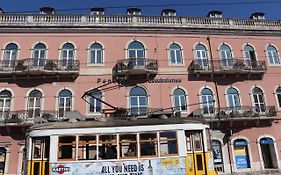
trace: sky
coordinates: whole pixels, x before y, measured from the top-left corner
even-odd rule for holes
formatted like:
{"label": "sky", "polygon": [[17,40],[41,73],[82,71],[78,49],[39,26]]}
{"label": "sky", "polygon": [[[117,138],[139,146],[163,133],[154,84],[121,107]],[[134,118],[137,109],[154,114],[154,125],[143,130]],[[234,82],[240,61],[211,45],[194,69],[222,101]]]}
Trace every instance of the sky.
{"label": "sky", "polygon": [[0,7],[6,12],[13,13],[11,12],[20,13],[39,13],[39,7],[52,7],[56,9],[58,14],[87,14],[90,12],[90,8],[95,7],[101,7],[105,8],[106,14],[125,14],[128,7],[136,7],[142,9],[142,15],[160,15],[161,10],[169,8],[177,10],[177,16],[196,16],[203,17],[207,15],[210,10],[219,10],[223,12],[223,17],[228,18],[240,18],[247,19],[254,12],[264,12],[266,15],[266,19],[281,20],[281,0],[208,0],[145,0],[0,0]]}

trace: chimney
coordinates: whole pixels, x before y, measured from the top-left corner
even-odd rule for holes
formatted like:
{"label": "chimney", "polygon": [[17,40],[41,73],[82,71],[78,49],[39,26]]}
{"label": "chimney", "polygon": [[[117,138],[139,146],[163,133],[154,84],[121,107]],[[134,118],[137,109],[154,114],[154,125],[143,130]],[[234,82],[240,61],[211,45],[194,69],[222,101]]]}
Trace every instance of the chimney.
{"label": "chimney", "polygon": [[128,8],[126,14],[129,15],[141,15],[141,9],[137,8]]}
{"label": "chimney", "polygon": [[164,9],[161,11],[161,15],[164,16],[176,16],[176,10],[172,9]]}
{"label": "chimney", "polygon": [[261,12],[254,12],[250,17],[250,19],[265,19],[265,13]]}
{"label": "chimney", "polygon": [[210,11],[207,16],[207,17],[218,18],[222,18],[222,11],[216,10],[212,10],[214,11]]}
{"label": "chimney", "polygon": [[90,14],[95,15],[104,15],[105,13],[105,9],[103,8],[91,8],[90,10]]}
{"label": "chimney", "polygon": [[50,7],[44,7],[40,8],[40,14],[46,14],[50,15],[51,14],[55,14],[55,12],[54,8]]}

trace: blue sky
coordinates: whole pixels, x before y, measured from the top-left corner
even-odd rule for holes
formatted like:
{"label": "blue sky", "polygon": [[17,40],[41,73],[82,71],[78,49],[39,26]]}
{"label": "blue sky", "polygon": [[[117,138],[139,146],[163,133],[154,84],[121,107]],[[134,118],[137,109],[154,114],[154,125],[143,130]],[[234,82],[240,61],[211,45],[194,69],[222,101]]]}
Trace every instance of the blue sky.
{"label": "blue sky", "polygon": [[[157,0],[152,1],[144,0],[0,0],[0,7],[6,12],[34,12],[39,11],[39,7],[47,6],[52,7],[56,9],[84,9],[86,10],[60,11],[56,13],[83,13],[81,14],[89,13],[89,9],[92,7],[113,7],[111,8],[106,8],[106,14],[124,14],[127,7],[122,6],[128,6],[132,7],[139,6],[147,6],[145,7],[140,7],[143,15],[159,15],[162,9],[169,8],[177,10],[177,16],[206,16],[210,10],[220,10],[223,12],[223,16],[227,18],[247,18],[254,12],[260,11],[265,13],[267,19],[281,19],[281,14],[280,10],[281,4],[281,0],[216,0],[212,1],[204,0]],[[214,5],[205,3],[236,3],[238,4],[226,5],[218,4]],[[157,6],[149,7],[149,5],[163,5],[161,6]],[[196,4],[198,5],[190,5],[192,4]],[[202,5],[197,4],[199,3]]]}

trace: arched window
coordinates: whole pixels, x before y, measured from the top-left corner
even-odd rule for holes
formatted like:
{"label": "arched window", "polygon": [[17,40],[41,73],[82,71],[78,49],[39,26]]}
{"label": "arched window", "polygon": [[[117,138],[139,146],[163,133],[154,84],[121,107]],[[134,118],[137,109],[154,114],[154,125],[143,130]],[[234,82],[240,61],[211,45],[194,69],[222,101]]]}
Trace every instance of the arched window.
{"label": "arched window", "polygon": [[249,45],[245,45],[243,50],[244,54],[244,60],[247,66],[248,65],[252,65],[250,64],[256,62],[256,55],[255,51],[253,47]]}
{"label": "arched window", "polygon": [[216,171],[222,173],[224,172],[223,157],[223,155],[221,143],[219,140],[212,140],[212,148],[213,152],[214,166]]}
{"label": "arched window", "polygon": [[28,98],[28,107],[27,105],[28,113],[28,117],[30,118],[39,117],[41,112],[42,97],[42,93],[41,92],[37,90],[34,90],[30,92]]}
{"label": "arched window", "polygon": [[145,52],[144,45],[141,43],[137,41],[135,41],[131,42],[128,46],[128,58],[144,58],[145,56]]}
{"label": "arched window", "polygon": [[232,54],[231,50],[229,46],[225,44],[224,44],[220,46],[220,54],[222,65],[226,67],[233,66],[233,61]]}
{"label": "arched window", "polygon": [[277,50],[274,46],[270,45],[267,47],[267,52],[268,60],[270,64],[280,64],[280,60],[279,55]]}
{"label": "arched window", "polygon": [[45,44],[41,43],[39,43],[34,46],[33,54],[33,58],[36,59],[45,59],[46,57],[46,48]]}
{"label": "arched window", "polygon": [[11,43],[7,45],[4,50],[3,59],[3,63],[5,68],[13,68],[15,65],[15,60],[17,60],[18,50],[18,46],[16,44],[12,43]]}
{"label": "arched window", "polygon": [[72,93],[68,90],[64,89],[66,90],[62,90],[59,94],[58,101],[58,105],[59,117],[63,118],[64,116],[65,118],[65,112],[67,111],[71,111],[72,109]]}
{"label": "arched window", "polygon": [[34,46],[33,55],[33,66],[44,66],[44,60],[46,57],[46,48],[45,44],[41,43],[39,43]]}
{"label": "arched window", "polygon": [[6,156],[7,151],[6,148],[2,147],[0,147],[0,174],[5,174],[5,170]]}
{"label": "arched window", "polygon": [[89,52],[90,50],[90,63],[93,64],[102,64],[103,62],[103,50],[102,45],[101,45],[98,43],[93,43],[90,47]]}
{"label": "arched window", "polygon": [[205,88],[201,90],[201,101],[203,109],[203,111],[204,115],[205,115],[209,116],[214,114],[214,102],[213,93],[210,89],[206,88]]}
{"label": "arched window", "polygon": [[0,108],[1,116],[1,120],[7,119],[8,118],[11,106],[11,100],[12,96],[11,92],[7,90],[2,90],[4,91],[0,92]]}
{"label": "arched window", "polygon": [[260,88],[256,87],[252,90],[253,102],[253,106],[255,107],[255,111],[258,113],[262,113],[265,112],[265,107],[266,109],[264,98],[264,94],[262,90]]}
{"label": "arched window", "polygon": [[72,65],[74,58],[75,54],[75,50],[74,45],[70,43],[65,43],[67,44],[64,44],[61,50],[61,54],[62,66],[67,67],[68,65]]}
{"label": "arched window", "polygon": [[276,90],[276,96],[278,104],[278,107],[281,108],[281,87],[278,87]]}
{"label": "arched window", "polygon": [[178,88],[174,90],[173,95],[173,106],[175,111],[186,111],[187,109],[186,95],[184,90],[179,88]]}
{"label": "arched window", "polygon": [[183,62],[182,54],[182,50],[180,46],[177,44],[174,43],[170,45],[169,50],[170,63],[173,64],[182,64]]}
{"label": "arched window", "polygon": [[240,98],[238,92],[235,88],[232,87],[227,90],[227,91],[228,107],[233,108],[237,108],[241,107],[240,102]]}
{"label": "arched window", "polygon": [[144,66],[145,62],[144,57],[145,59],[145,49],[143,44],[137,41],[135,41],[131,42],[128,46],[128,57],[130,60],[128,67],[129,65],[129,67],[134,66]]}
{"label": "arched window", "polygon": [[208,68],[208,62],[207,51],[205,46],[201,44],[197,44],[195,48],[196,58],[197,64],[200,65],[201,68]]}
{"label": "arched window", "polygon": [[146,115],[147,113],[147,103],[148,105],[147,93],[144,88],[138,87],[134,87],[130,92],[129,94],[130,98],[130,105],[131,115]]}
{"label": "arched window", "polygon": [[[101,101],[97,100],[98,99],[102,99],[102,95],[101,91],[97,90],[97,91],[92,92],[90,97],[89,104],[90,102],[89,106],[90,104],[89,111],[91,113],[97,113],[101,112],[102,108],[102,106]],[[93,98],[94,96],[96,98]],[[92,95],[93,97],[91,97]]]}
{"label": "arched window", "polygon": [[277,169],[278,167],[278,163],[275,147],[273,139],[268,137],[264,137],[259,140],[261,151],[261,152],[263,163],[264,169]]}
{"label": "arched window", "polygon": [[248,149],[248,142],[244,139],[237,139],[233,142],[234,150],[235,161],[236,167],[237,169],[241,169],[250,168],[250,161]]}

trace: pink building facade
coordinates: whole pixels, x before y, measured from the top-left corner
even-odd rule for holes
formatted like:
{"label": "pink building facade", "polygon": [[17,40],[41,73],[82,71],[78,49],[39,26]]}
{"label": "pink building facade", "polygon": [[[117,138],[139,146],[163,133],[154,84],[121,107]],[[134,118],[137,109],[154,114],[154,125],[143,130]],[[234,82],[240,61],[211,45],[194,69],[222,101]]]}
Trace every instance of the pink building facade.
{"label": "pink building facade", "polygon": [[[110,116],[113,107],[128,109],[129,116],[165,115],[169,116],[192,117],[206,120],[210,122],[215,166],[218,172],[222,174],[248,172],[279,171],[281,167],[281,126],[280,122],[281,96],[281,65],[279,51],[281,47],[280,33],[281,21],[265,20],[261,15],[254,19],[234,19],[222,18],[220,13],[211,13],[207,18],[195,17],[178,17],[171,13],[165,13],[161,16],[148,16],[140,15],[138,10],[138,14],[116,15],[103,15],[97,14],[79,15],[41,14],[36,15],[20,14],[0,14],[0,46],[2,50],[0,54],[0,128],[0,170],[2,174],[17,175],[22,173],[25,141],[25,132],[28,127],[39,123],[59,121],[75,117],[79,119],[92,120]],[[82,98],[85,93],[94,88],[99,88],[89,96]],[[97,98],[107,103],[101,103]]]}

